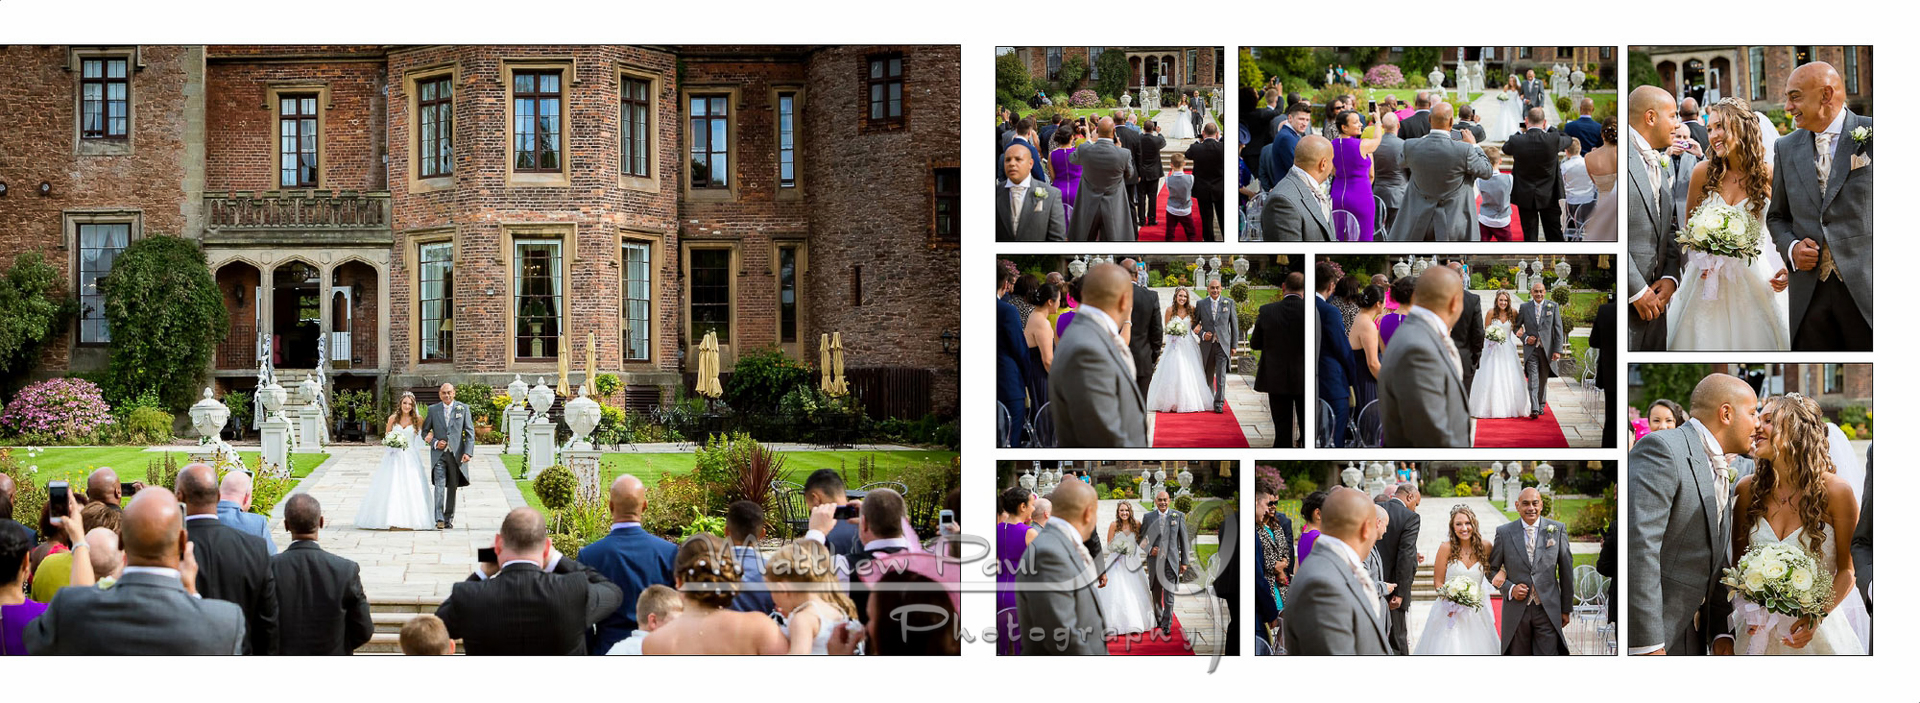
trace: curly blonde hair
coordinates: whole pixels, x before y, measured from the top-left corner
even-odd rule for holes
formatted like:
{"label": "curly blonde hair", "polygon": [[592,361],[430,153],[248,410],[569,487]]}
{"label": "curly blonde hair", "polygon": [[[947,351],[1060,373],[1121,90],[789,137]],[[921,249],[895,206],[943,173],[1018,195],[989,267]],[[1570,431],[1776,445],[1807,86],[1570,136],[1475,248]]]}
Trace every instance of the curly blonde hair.
{"label": "curly blonde hair", "polygon": [[1766,518],[1767,506],[1776,489],[1786,493],[1802,523],[1810,553],[1820,554],[1826,537],[1825,528],[1831,521],[1824,476],[1833,471],[1824,417],[1818,402],[1795,393],[1770,398],[1763,405],[1762,415],[1771,414],[1774,457],[1757,461],[1751,495],[1746,512],[1749,527]]}
{"label": "curly blonde hair", "polygon": [[[1743,99],[1728,96],[1709,108],[1708,113],[1732,139],[1727,148],[1742,163],[1741,174],[1742,184],[1747,194],[1748,210],[1758,220],[1764,221],[1766,207],[1771,191],[1771,167],[1764,156],[1764,146],[1759,125],[1761,119]],[[1706,192],[1717,192],[1734,159],[1708,149],[1708,167],[1703,186]]]}
{"label": "curly blonde hair", "polygon": [[[1489,558],[1490,548],[1481,537],[1479,520],[1471,508],[1463,503],[1452,507],[1449,512],[1447,529],[1449,553],[1449,561],[1465,561],[1460,557],[1464,551],[1471,551],[1476,564],[1484,565]],[[1471,530],[1464,548],[1458,535],[1454,533],[1452,528],[1453,518],[1457,514],[1463,514],[1467,516]]]}
{"label": "curly blonde hair", "polygon": [[729,548],[713,535],[701,532],[680,543],[674,562],[674,572],[684,599],[714,609],[727,609],[738,594],[742,573]]}
{"label": "curly blonde hair", "polygon": [[777,550],[766,562],[764,579],[769,582],[822,584],[801,589],[836,607],[849,617],[857,617],[852,600],[842,591],[834,565],[833,553],[824,545],[812,540],[802,539],[791,542]]}

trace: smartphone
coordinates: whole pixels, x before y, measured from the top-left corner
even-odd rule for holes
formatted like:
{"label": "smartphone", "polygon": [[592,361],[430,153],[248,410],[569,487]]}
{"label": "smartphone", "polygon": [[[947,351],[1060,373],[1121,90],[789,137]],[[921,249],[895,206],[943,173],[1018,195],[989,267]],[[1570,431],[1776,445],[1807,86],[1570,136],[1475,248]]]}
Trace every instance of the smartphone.
{"label": "smartphone", "polygon": [[478,549],[478,559],[479,563],[498,564],[498,559],[497,554],[495,549],[491,547],[483,547]]}
{"label": "smartphone", "polygon": [[954,514],[952,510],[944,509],[940,511],[939,518],[939,523],[942,525],[954,524]]}
{"label": "smartphone", "polygon": [[1378,110],[1377,100],[1369,100],[1367,114],[1371,115],[1373,114],[1377,114]]}
{"label": "smartphone", "polygon": [[837,520],[846,520],[860,517],[859,505],[855,504],[844,504],[836,507],[833,518]]}
{"label": "smartphone", "polygon": [[47,484],[47,503],[49,507],[49,514],[55,516],[51,518],[51,524],[60,525],[63,521],[63,516],[67,514],[67,506],[70,499],[69,490],[69,485],[67,481],[52,481]]}
{"label": "smartphone", "polygon": [[135,494],[136,490],[134,482],[122,482],[120,490],[123,497],[130,497]]}

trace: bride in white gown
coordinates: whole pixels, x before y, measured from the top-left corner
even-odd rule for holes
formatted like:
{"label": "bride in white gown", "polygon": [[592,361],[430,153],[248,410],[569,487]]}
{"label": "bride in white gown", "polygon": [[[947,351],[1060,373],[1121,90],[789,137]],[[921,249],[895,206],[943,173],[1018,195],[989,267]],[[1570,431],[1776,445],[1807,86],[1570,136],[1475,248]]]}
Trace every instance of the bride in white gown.
{"label": "bride in white gown", "polygon": [[1504,290],[1497,293],[1492,308],[1487,312],[1485,326],[1489,332],[1498,329],[1507,333],[1505,339],[1499,342],[1487,340],[1469,390],[1470,415],[1476,418],[1508,418],[1528,416],[1533,408],[1519,359],[1515,340],[1525,333],[1518,325],[1518,313],[1513,306],[1510,293]]}
{"label": "bride in white gown", "polygon": [[1182,287],[1174,292],[1173,301],[1165,313],[1165,321],[1168,326],[1177,321],[1186,326],[1189,331],[1184,335],[1166,334],[1164,348],[1148,387],[1147,406],[1149,411],[1184,413],[1212,411],[1213,393],[1206,380],[1199,341],[1202,331],[1195,321],[1195,310],[1189,289]]}
{"label": "bride in white gown", "polygon": [[1506,141],[1510,136],[1521,131],[1525,113],[1525,102],[1522,96],[1518,77],[1510,75],[1502,90],[1496,93],[1497,110],[1482,118],[1482,125],[1486,132],[1488,143],[1498,143]]}
{"label": "bride in white gown", "polygon": [[385,530],[393,529],[429,530],[435,528],[430,480],[423,457],[425,449],[419,433],[422,422],[413,393],[407,392],[402,395],[399,408],[386,421],[387,432],[400,431],[407,437],[407,448],[387,447],[380,466],[374,475],[354,522],[361,529]]}
{"label": "bride in white gown", "polygon": [[1444,599],[1437,599],[1432,603],[1427,620],[1413,649],[1413,654],[1498,655],[1501,649],[1499,634],[1490,605],[1490,597],[1493,587],[1483,569],[1491,549],[1480,537],[1478,519],[1468,505],[1456,505],[1449,513],[1449,539],[1438,548],[1434,562],[1445,564],[1444,572],[1436,572],[1435,587],[1440,589],[1447,581],[1463,576],[1473,579],[1481,588],[1479,609],[1470,609]]}
{"label": "bride in white gown", "polygon": [[1125,635],[1144,632],[1154,627],[1155,615],[1152,611],[1147,573],[1139,546],[1140,524],[1134,513],[1132,500],[1123,500],[1116,506],[1116,517],[1107,530],[1106,548],[1102,550],[1106,583],[1096,591],[1109,634]]}
{"label": "bride in white gown", "polygon": [[1167,130],[1166,139],[1196,139],[1192,124],[1192,109],[1187,99],[1183,97],[1179,102],[1176,112],[1177,116],[1173,125]]}
{"label": "bride in white gown", "polygon": [[[1791,543],[1813,555],[1833,578],[1833,602],[1824,620],[1783,623],[1767,632],[1754,632],[1737,608],[1732,617],[1735,653],[1747,653],[1755,644],[1763,654],[1863,654],[1865,650],[1843,604],[1855,587],[1850,545],[1858,514],[1853,490],[1830,466],[1829,452],[1845,450],[1830,448],[1819,404],[1796,393],[1769,400],[1761,409],[1752,452],[1756,462],[1755,472],[1736,487],[1734,559],[1752,547],[1777,542]],[[1768,638],[1764,643],[1752,641],[1757,635]]]}
{"label": "bride in white gown", "polygon": [[1771,186],[1769,161],[1764,160],[1761,120],[1739,98],[1728,98],[1709,108],[1709,160],[1693,169],[1687,212],[1692,213],[1705,204],[1728,204],[1753,214],[1764,254],[1750,262],[1688,250],[1685,268],[1667,314],[1668,349],[1678,351],[1786,351],[1791,347],[1787,319],[1786,268],[1766,229],[1765,214]]}

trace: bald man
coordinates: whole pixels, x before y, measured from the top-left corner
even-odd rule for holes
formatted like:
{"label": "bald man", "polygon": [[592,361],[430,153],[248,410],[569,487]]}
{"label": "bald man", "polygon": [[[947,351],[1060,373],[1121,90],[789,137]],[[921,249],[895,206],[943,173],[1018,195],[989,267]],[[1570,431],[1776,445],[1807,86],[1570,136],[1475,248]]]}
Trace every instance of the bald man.
{"label": "bald man", "polygon": [[1449,103],[1439,102],[1430,109],[1428,118],[1431,129],[1419,138],[1407,140],[1403,146],[1403,161],[1409,173],[1408,185],[1400,211],[1386,238],[1391,241],[1429,241],[1452,242],[1467,241],[1477,229],[1475,215],[1475,181],[1493,177],[1494,167],[1476,145],[1470,132],[1457,135],[1450,130],[1454,114]]}
{"label": "bald man", "polygon": [[1144,394],[1135,378],[1135,364],[1122,331],[1122,321],[1130,321],[1134,300],[1130,275],[1114,263],[1094,266],[1084,278],[1080,307],[1057,344],[1049,377],[1050,415],[1054,423],[1059,447],[1149,447]]}
{"label": "bald man", "polygon": [[219,490],[220,496],[216,513],[220,523],[257,537],[264,541],[269,556],[277,554],[279,550],[273,540],[272,533],[265,515],[249,512],[252,508],[252,477],[242,470],[229,473],[221,482]]}
{"label": "bald man", "polygon": [[593,655],[603,655],[617,643],[631,636],[638,626],[635,615],[640,594],[650,585],[675,586],[672,566],[677,550],[676,544],[651,534],[641,526],[642,517],[647,505],[646,488],[640,479],[630,474],[620,474],[608,488],[608,506],[614,523],[606,536],[580,550],[579,562],[595,570],[620,587],[622,595],[621,606],[595,625],[591,638]]}
{"label": "bald man", "polygon": [[182,526],[182,516],[173,492],[156,486],[140,493],[126,503],[122,524],[125,567],[112,588],[73,588],[64,590],[43,615],[27,624],[22,638],[33,655],[233,655],[245,652],[247,622],[240,606],[213,598],[197,598],[195,549]]}
{"label": "bald man", "polygon": [[1603,140],[1601,124],[1593,118],[1594,106],[1592,99],[1583,97],[1578,102],[1579,117],[1566,123],[1563,128],[1566,133],[1579,141],[1582,155],[1600,146]]}
{"label": "bald man", "polygon": [[1515,504],[1521,518],[1497,527],[1484,572],[1490,573],[1506,572],[1501,613],[1500,630],[1503,653],[1511,655],[1566,655],[1569,651],[1563,629],[1570,621],[1574,592],[1572,555],[1565,524],[1543,517],[1544,502],[1537,488],[1530,487],[1520,491]]}
{"label": "bald man", "polygon": [[1471,420],[1463,378],[1464,363],[1450,336],[1450,329],[1458,322],[1464,308],[1464,282],[1458,272],[1446,266],[1427,269],[1417,280],[1409,318],[1394,333],[1395,340],[1410,334],[1402,344],[1389,344],[1383,361],[1377,387],[1386,447],[1471,447]]}
{"label": "bald man", "polygon": [[493,541],[496,562],[479,564],[474,575],[456,584],[436,612],[452,638],[464,640],[465,652],[476,655],[585,655],[589,650],[587,635],[597,623],[603,622],[622,604],[622,590],[597,571],[561,554],[552,546],[544,516],[537,509],[522,507],[509,511]]}
{"label": "bald man", "polygon": [[1282,615],[1283,645],[1289,655],[1390,655],[1387,606],[1378,583],[1366,573],[1365,560],[1379,536],[1374,505],[1362,491],[1339,490],[1329,494],[1321,510],[1321,536],[1295,570]]}
{"label": "bald man", "polygon": [[1097,125],[1096,140],[1077,147],[1070,156],[1070,162],[1082,168],[1069,234],[1070,241],[1137,241],[1137,224],[1132,215],[1128,185],[1137,180],[1132,152],[1115,142],[1115,124],[1111,118],[1102,118]]}
{"label": "bald man", "polygon": [[1690,398],[1691,419],[1679,426],[1649,434],[1635,443],[1629,454],[1628,517],[1627,534],[1629,573],[1627,602],[1631,615],[1627,644],[1628,654],[1704,654],[1710,649],[1731,654],[1727,599],[1718,577],[1737,555],[1731,554],[1734,494],[1728,456],[1750,452],[1757,402],[1753,389],[1743,380],[1727,374],[1710,374],[1697,383]]}
{"label": "bald man", "polygon": [[[1627,280],[1628,301],[1632,308],[1628,315],[1630,347],[1632,351],[1666,351],[1667,345],[1666,305],[1677,287],[1684,255],[1670,227],[1665,226],[1685,204],[1676,202],[1666,170],[1660,166],[1660,152],[1670,146],[1677,122],[1674,96],[1657,86],[1639,86],[1628,97],[1628,142],[1619,145],[1626,156],[1621,169],[1626,173],[1628,259]],[[1773,199],[1780,200],[1777,190]]]}
{"label": "bald man", "polygon": [[1335,241],[1332,219],[1332,203],[1326,186],[1333,173],[1333,146],[1325,137],[1315,134],[1300,138],[1294,150],[1294,163],[1284,178],[1268,191],[1261,215],[1262,241],[1317,242]]}
{"label": "bald man", "polygon": [[1767,224],[1782,257],[1788,262],[1789,318],[1793,351],[1871,351],[1873,316],[1873,119],[1848,110],[1844,79],[1825,61],[1798,66],[1789,76],[1784,106],[1799,129],[1777,141]]}
{"label": "bald man", "polygon": [[292,539],[288,549],[271,560],[280,611],[281,653],[287,655],[349,655],[370,640],[374,632],[369,603],[362,584],[359,563],[324,551],[318,541],[325,522],[320,501],[309,493],[297,493],[287,499],[283,508],[284,524]]}
{"label": "bald man", "polygon": [[1032,150],[1023,144],[1017,143],[1007,147],[1002,155],[1006,179],[998,185],[996,203],[996,241],[1066,241],[1066,204],[1062,201],[1060,191],[1033,175]]}
{"label": "bald man", "polygon": [[1397,134],[1400,121],[1395,112],[1387,111],[1380,116],[1381,140],[1373,155],[1374,163],[1374,173],[1372,185],[1373,194],[1383,202],[1385,209],[1377,214],[1386,229],[1390,229],[1404,198],[1407,185],[1406,174],[1403,164],[1405,140]]}
{"label": "bald man", "polygon": [[1082,543],[1095,533],[1099,498],[1092,486],[1080,481],[1065,481],[1050,494],[1055,514],[1044,523],[1022,557],[1016,577],[1016,607],[1022,655],[1107,655],[1105,637],[1106,623],[1095,589],[1099,571]]}
{"label": "bald man", "polygon": [[86,491],[89,502],[101,502],[119,508],[123,498],[119,479],[114,470],[108,467],[101,467],[94,470],[88,477]]}
{"label": "bald man", "polygon": [[218,518],[219,486],[214,469],[203,463],[193,463],[182,469],[175,481],[179,499],[186,507],[186,531],[195,548],[198,571],[197,590],[203,597],[228,601],[240,605],[248,620],[248,654],[278,654],[278,600],[267,545],[263,539],[221,523]]}
{"label": "bald man", "polygon": [[470,485],[468,464],[474,451],[475,433],[471,409],[456,399],[453,383],[442,383],[437,394],[440,402],[427,408],[425,420],[426,441],[430,443],[430,476],[434,491],[433,505],[437,528],[446,529],[453,525],[458,489]]}

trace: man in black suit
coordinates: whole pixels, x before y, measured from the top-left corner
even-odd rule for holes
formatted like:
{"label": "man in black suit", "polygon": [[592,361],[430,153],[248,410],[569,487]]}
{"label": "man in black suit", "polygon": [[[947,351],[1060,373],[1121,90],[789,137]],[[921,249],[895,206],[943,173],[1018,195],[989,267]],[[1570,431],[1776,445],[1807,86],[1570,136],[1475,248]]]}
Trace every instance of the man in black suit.
{"label": "man in black suit", "polygon": [[1527,131],[1509,137],[1502,146],[1502,152],[1513,157],[1512,178],[1512,200],[1517,209],[1526,241],[1540,242],[1543,229],[1547,241],[1558,242],[1564,241],[1561,229],[1559,202],[1566,196],[1559,168],[1559,156],[1572,142],[1572,138],[1558,131],[1546,129],[1544,109],[1535,107],[1528,110],[1526,117]]}
{"label": "man in black suit", "polygon": [[1133,301],[1131,319],[1120,323],[1131,328],[1123,328],[1123,334],[1128,335],[1129,347],[1135,362],[1136,380],[1142,396],[1145,397],[1164,343],[1162,313],[1158,295],[1138,282],[1138,263],[1131,257],[1122,260],[1121,264],[1132,281]]}
{"label": "man in black suit", "polygon": [[1299,447],[1295,437],[1296,427],[1303,427],[1305,362],[1304,353],[1304,275],[1293,271],[1284,279],[1282,299],[1261,306],[1249,341],[1251,348],[1262,352],[1254,386],[1256,391],[1268,394],[1269,407],[1275,430],[1274,447]]}
{"label": "man in black suit", "polygon": [[1418,91],[1415,96],[1414,105],[1416,112],[1400,122],[1398,136],[1404,140],[1416,139],[1424,136],[1432,130],[1429,117],[1430,113],[1430,97],[1426,91]]}
{"label": "man in black suit", "polygon": [[1417,543],[1420,519],[1415,510],[1420,499],[1417,489],[1413,483],[1400,483],[1396,488],[1394,498],[1384,503],[1388,516],[1388,527],[1377,545],[1382,557],[1387,561],[1383,564],[1385,581],[1395,585],[1388,598],[1388,604],[1391,612],[1389,638],[1395,654],[1410,654],[1407,626],[1407,612],[1411,605],[1411,590],[1417,567]]}
{"label": "man in black suit", "polygon": [[287,655],[348,655],[369,641],[374,631],[369,602],[362,585],[358,563],[324,551],[317,541],[324,519],[319,501],[308,493],[297,493],[286,501],[283,518],[292,541],[287,550],[270,559],[280,610],[280,653]]}
{"label": "man in black suit", "polygon": [[1450,335],[1462,361],[1462,380],[1465,388],[1472,389],[1472,381],[1484,350],[1485,324],[1480,298],[1472,292],[1464,272],[1462,259],[1455,257],[1447,260],[1447,266],[1462,274],[1465,293],[1462,314],[1451,330]]}
{"label": "man in black suit", "polygon": [[1224,148],[1217,123],[1208,123],[1202,128],[1202,140],[1190,146],[1185,155],[1193,165],[1194,186],[1193,197],[1201,215],[1201,236],[1204,241],[1221,242],[1220,228],[1227,226],[1224,217]]}
{"label": "man in black suit", "polygon": [[1136,113],[1117,110],[1113,140],[1134,158],[1136,168],[1126,180],[1126,192],[1127,202],[1133,213],[1134,236],[1131,241],[1137,241],[1139,226],[1146,221],[1139,207],[1141,176],[1137,170],[1138,156],[1142,148],[1144,139],[1137,122],[1138,118]]}
{"label": "man in black suit", "polygon": [[1154,121],[1146,121],[1145,129],[1132,153],[1135,159],[1135,169],[1140,180],[1133,199],[1136,222],[1153,225],[1158,223],[1158,194],[1160,179],[1165,175],[1160,156],[1166,141],[1159,126]]}
{"label": "man in black suit", "polygon": [[[1860,589],[1864,604],[1870,616],[1874,608],[1873,525],[1873,447],[1870,443],[1867,452],[1864,485],[1860,495],[1862,502],[1850,548],[1855,571],[1856,588]],[[1867,644],[1871,648],[1871,639]]]}
{"label": "man in black suit", "polygon": [[1676,109],[1681,122],[1688,129],[1689,135],[1694,143],[1703,146],[1709,143],[1708,128],[1701,119],[1701,110],[1698,102],[1692,96],[1682,100]]}
{"label": "man in black suit", "polygon": [[1452,128],[1456,130],[1470,132],[1474,135],[1475,144],[1486,143],[1486,134],[1483,125],[1478,121],[1479,117],[1470,105],[1461,105],[1460,114]]}
{"label": "man in black suit", "polygon": [[509,512],[494,540],[496,563],[481,563],[478,572],[456,585],[436,612],[452,638],[464,640],[465,652],[477,655],[585,655],[589,651],[586,633],[591,625],[607,618],[621,605],[623,595],[619,586],[596,571],[552,550],[544,518],[535,508],[520,507]]}
{"label": "man in black suit", "polygon": [[1617,322],[1615,316],[1615,300],[1610,292],[1607,300],[1598,307],[1590,332],[1589,347],[1598,351],[1595,384],[1603,393],[1604,401],[1603,448],[1616,447],[1619,437],[1617,405],[1617,394],[1615,390],[1615,355],[1617,351]]}
{"label": "man in black suit", "polygon": [[176,480],[179,497],[186,507],[186,532],[194,547],[194,558],[198,565],[197,592],[203,597],[231,602],[240,606],[247,617],[247,653],[258,655],[279,654],[278,607],[277,593],[265,540],[220,523],[217,515],[219,482],[212,467],[197,462],[181,470]]}

